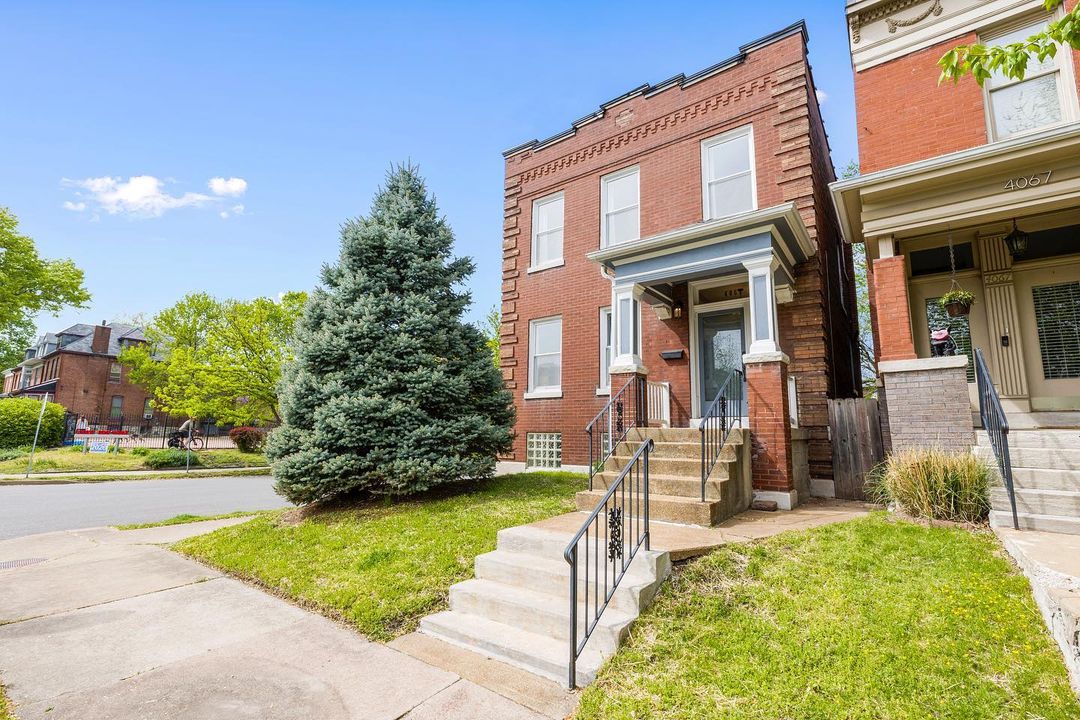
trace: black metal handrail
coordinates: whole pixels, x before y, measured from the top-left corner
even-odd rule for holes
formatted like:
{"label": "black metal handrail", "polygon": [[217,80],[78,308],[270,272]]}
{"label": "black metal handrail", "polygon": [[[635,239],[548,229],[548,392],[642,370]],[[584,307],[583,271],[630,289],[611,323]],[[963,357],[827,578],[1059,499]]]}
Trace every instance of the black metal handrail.
{"label": "black metal handrail", "polygon": [[720,389],[712,402],[702,415],[700,426],[701,458],[701,499],[704,503],[706,497],[706,483],[712,472],[732,428],[742,423],[743,372],[735,369]]}
{"label": "black metal handrail", "polygon": [[991,376],[989,372],[981,348],[975,348],[975,371],[978,389],[980,418],[984,429],[988,434],[998,467],[1010,499],[1014,529],[1019,529],[1011,462],[1008,443],[1009,425]]}
{"label": "black metal handrail", "polygon": [[[649,454],[653,447],[653,439],[647,439],[642,442],[565,549],[563,558],[570,564],[570,623],[569,688],[576,687],[576,662],[620,582],[640,548],[650,549],[649,514]],[[584,576],[583,631],[578,642],[580,559],[584,553]]]}
{"label": "black metal handrail", "polygon": [[623,387],[613,394],[607,403],[586,427],[588,446],[589,490],[593,489],[593,478],[632,428],[646,425],[646,378],[636,375],[626,382]]}

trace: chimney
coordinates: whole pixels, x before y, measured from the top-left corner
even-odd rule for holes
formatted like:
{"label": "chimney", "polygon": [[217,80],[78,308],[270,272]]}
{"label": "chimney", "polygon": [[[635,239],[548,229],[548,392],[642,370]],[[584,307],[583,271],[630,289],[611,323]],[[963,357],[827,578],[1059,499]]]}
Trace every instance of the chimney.
{"label": "chimney", "polygon": [[91,348],[93,353],[98,354],[107,354],[111,332],[111,328],[106,325],[104,320],[101,325],[95,326],[94,331]]}

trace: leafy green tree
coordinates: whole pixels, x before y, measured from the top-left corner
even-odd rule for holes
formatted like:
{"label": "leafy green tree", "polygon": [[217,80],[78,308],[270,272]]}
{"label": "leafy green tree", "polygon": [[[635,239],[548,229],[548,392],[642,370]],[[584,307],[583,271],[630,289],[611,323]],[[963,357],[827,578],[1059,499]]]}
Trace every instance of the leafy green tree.
{"label": "leafy green tree", "polygon": [[489,311],[485,317],[481,329],[485,336],[485,341],[491,355],[494,364],[496,368],[501,368],[501,342],[500,344],[502,322],[501,317],[501,312],[499,306],[493,306]]}
{"label": "leafy green tree", "polygon": [[[1080,4],[1059,19],[1049,23],[1046,29],[1031,36],[1024,41],[1002,45],[989,46],[978,43],[958,46],[947,52],[938,62],[941,69],[940,81],[950,80],[957,82],[969,74],[981,85],[997,71],[1009,78],[1020,80],[1024,78],[1030,58],[1036,58],[1040,63],[1054,57],[1060,46],[1080,50]],[[1063,4],[1063,0],[1043,0],[1046,11],[1052,11]]]}
{"label": "leafy green tree", "polygon": [[453,234],[413,166],[392,168],[368,215],[343,224],[339,262],[322,269],[322,286],[313,292],[295,338],[296,360],[287,368],[282,386],[283,425],[269,436],[267,455],[273,461],[277,491],[297,504],[318,501],[353,492],[401,495],[467,479],[474,480],[492,475],[497,453],[510,448],[513,414],[510,395],[504,388],[480,330],[462,319],[471,297],[461,289],[475,268],[470,258],[451,259]]}
{"label": "leafy green tree", "polygon": [[131,380],[147,388],[156,407],[171,413],[195,417],[212,417],[222,422],[245,423],[270,420],[280,421],[277,387],[283,366],[291,357],[290,339],[307,297],[304,292],[285,293],[279,300],[259,298],[250,301],[218,300],[204,293],[190,294],[173,306],[159,313],[145,329],[150,344],[124,349],[120,360],[129,366]]}
{"label": "leafy green tree", "polygon": [[17,217],[9,210],[0,206],[0,368],[9,367],[21,361],[26,348],[32,343],[35,335],[34,316],[43,311],[57,314],[65,307],[84,308],[90,296],[83,284],[83,273],[70,259],[50,260],[39,257],[32,238],[19,233]]}
{"label": "leafy green tree", "polygon": [[[867,258],[865,243],[853,243],[853,260],[856,290],[856,302],[859,325],[859,351],[863,382],[863,395],[871,398],[876,393],[876,379],[877,375],[870,311]],[[841,172],[841,178],[857,177],[860,173],[860,167],[854,159]]]}

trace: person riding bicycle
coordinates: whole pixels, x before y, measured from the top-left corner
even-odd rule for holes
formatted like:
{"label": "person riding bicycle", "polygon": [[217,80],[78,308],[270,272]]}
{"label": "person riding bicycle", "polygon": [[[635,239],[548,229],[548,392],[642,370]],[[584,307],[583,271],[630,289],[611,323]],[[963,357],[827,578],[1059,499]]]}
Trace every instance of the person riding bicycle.
{"label": "person riding bicycle", "polygon": [[196,422],[194,418],[188,418],[170,435],[169,447],[183,447],[183,443],[189,438],[189,434],[194,435],[196,431]]}

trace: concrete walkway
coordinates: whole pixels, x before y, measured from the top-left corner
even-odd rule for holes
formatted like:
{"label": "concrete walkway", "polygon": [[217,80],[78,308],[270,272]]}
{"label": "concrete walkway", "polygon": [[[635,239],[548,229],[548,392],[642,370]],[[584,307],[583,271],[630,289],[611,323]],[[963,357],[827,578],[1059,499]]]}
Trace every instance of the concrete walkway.
{"label": "concrete walkway", "polygon": [[0,542],[0,580],[0,676],[21,720],[44,718],[53,720],[262,718],[268,720],[360,718],[544,720],[542,716],[461,677],[386,646],[365,640],[359,634],[156,546],[241,521],[236,519],[123,532],[107,528],[50,533]]}
{"label": "concrete walkway", "polygon": [[224,477],[240,475],[269,475],[271,470],[270,466],[231,467],[209,468],[195,466],[189,472],[182,468],[160,469],[93,471],[64,471],[31,473],[28,477],[24,473],[10,474],[0,474],[0,484],[12,485],[63,484],[111,481],[127,479],[131,480]]}

